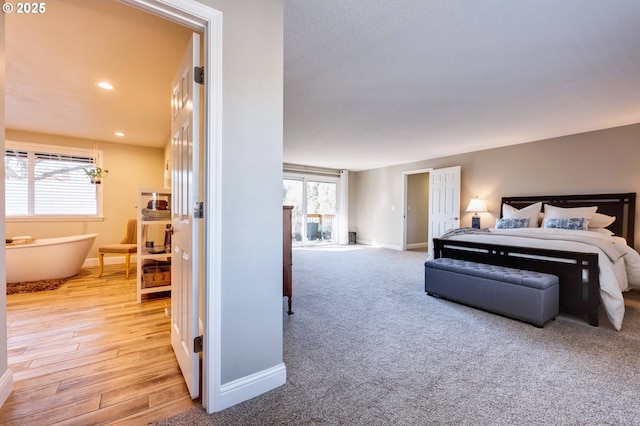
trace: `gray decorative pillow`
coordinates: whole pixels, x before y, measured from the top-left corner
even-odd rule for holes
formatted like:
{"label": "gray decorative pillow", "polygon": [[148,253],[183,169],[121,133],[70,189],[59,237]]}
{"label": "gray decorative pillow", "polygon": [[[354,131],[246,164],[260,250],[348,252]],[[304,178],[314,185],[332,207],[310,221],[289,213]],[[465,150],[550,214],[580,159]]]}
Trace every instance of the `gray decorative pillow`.
{"label": "gray decorative pillow", "polygon": [[575,230],[588,230],[588,226],[589,220],[583,217],[578,218],[574,217],[572,218],[545,218],[543,222],[543,228],[553,228]]}
{"label": "gray decorative pillow", "polygon": [[496,220],[496,229],[508,229],[525,228],[529,227],[529,223],[530,219],[528,218],[513,218],[509,219],[501,218]]}

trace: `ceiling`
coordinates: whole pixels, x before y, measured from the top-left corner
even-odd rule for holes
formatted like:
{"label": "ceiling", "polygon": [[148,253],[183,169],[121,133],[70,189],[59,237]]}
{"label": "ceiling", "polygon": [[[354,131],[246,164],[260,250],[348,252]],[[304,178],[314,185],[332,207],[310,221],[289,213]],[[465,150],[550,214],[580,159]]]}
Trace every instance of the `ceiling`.
{"label": "ceiling", "polygon": [[[171,82],[188,42],[191,31],[180,26],[112,0],[46,0],[46,13],[35,15],[5,14],[6,81],[5,86],[5,127],[12,129],[145,146],[163,147],[170,138],[170,114]],[[101,81],[109,81],[115,88],[110,91],[100,89],[96,84]],[[124,137],[114,136],[117,131],[124,133]]]}
{"label": "ceiling", "polygon": [[[360,170],[561,136],[640,122],[640,2],[623,0],[322,0],[284,0],[284,162],[310,166]],[[47,0],[47,13],[37,16],[6,14],[6,124],[8,128],[148,146],[163,146],[169,137],[169,85],[190,31],[111,0],[73,1]],[[116,90],[104,93],[94,85],[100,79],[112,80]],[[122,139],[113,135],[118,129],[127,135]]]}

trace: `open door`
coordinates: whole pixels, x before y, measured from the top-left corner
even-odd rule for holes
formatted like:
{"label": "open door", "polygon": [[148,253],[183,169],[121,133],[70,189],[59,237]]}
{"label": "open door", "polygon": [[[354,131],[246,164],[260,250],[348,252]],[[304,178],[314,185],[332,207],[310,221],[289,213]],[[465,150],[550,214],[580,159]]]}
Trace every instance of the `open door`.
{"label": "open door", "polygon": [[420,169],[403,172],[403,224],[402,243],[401,250],[405,251],[409,249],[421,248],[426,243],[425,250],[429,248],[429,201],[430,193],[429,189],[430,173],[432,169]]}
{"label": "open door", "polygon": [[461,170],[460,166],[450,167],[450,168],[437,169],[430,171],[429,194],[429,246],[428,250],[432,254],[433,244],[433,238],[438,238],[446,232],[452,229],[459,227],[460,221],[460,174]]}
{"label": "open door", "polygon": [[173,249],[172,253],[171,334],[171,343],[192,398],[197,398],[200,394],[199,354],[195,348],[195,340],[199,335],[199,283],[199,236],[200,216],[198,206],[200,172],[199,167],[199,135],[200,89],[194,78],[194,70],[199,66],[200,48],[200,36],[194,32],[172,84],[172,207]]}

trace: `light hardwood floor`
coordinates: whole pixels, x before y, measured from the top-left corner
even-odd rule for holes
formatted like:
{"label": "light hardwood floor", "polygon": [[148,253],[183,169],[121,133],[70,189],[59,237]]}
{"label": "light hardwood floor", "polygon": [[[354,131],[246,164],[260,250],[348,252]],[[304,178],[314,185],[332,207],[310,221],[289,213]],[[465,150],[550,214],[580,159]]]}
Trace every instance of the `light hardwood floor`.
{"label": "light hardwood floor", "polygon": [[59,290],[7,296],[8,345],[9,365],[14,375],[14,390],[0,411],[0,425],[39,425],[62,424],[88,425],[107,424],[144,425],[187,410],[194,406],[185,385],[170,344],[170,320],[166,317],[165,308],[170,306],[170,297],[154,298],[137,304],[135,272],[126,281],[122,265],[106,266],[102,279],[97,277],[97,268],[84,269],[75,277],[71,277]]}

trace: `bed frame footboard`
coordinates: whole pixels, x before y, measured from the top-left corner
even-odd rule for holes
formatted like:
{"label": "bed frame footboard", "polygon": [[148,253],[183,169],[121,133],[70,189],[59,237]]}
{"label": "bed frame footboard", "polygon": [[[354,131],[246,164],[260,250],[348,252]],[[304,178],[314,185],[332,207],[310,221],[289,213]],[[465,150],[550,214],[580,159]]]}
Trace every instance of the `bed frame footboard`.
{"label": "bed frame footboard", "polygon": [[434,258],[448,258],[466,260],[481,263],[505,266],[520,269],[547,273],[558,276],[560,288],[559,302],[561,311],[575,315],[585,316],[589,324],[593,326],[598,326],[598,312],[600,301],[600,289],[598,259],[598,254],[522,247],[479,243],[446,239],[434,239]]}

